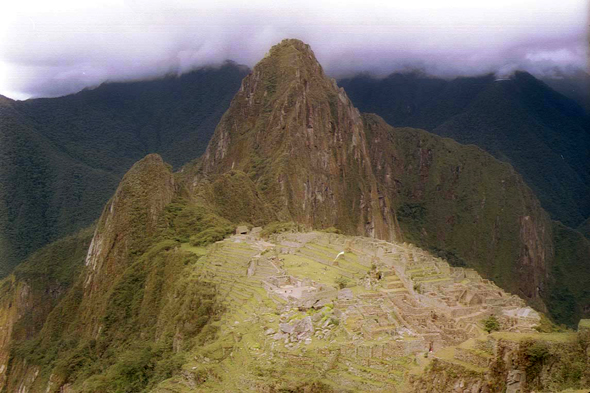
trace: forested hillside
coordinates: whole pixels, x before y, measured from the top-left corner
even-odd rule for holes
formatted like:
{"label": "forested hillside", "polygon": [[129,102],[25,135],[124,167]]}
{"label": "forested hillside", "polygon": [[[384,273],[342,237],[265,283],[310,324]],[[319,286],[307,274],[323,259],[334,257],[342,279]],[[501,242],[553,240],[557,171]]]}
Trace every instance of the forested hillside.
{"label": "forested hillside", "polygon": [[177,167],[201,154],[247,70],[233,63],[227,63],[221,67],[201,69],[178,77],[172,76],[157,80],[122,83],[109,83],[65,97],[16,101],[0,96],[0,247],[0,276],[7,274],[14,266],[31,252],[52,241],[89,225],[97,219],[103,206],[114,191],[123,174],[139,159],[152,152],[160,153],[168,162]]}
{"label": "forested hillside", "polygon": [[499,80],[492,75],[444,80],[418,73],[402,74],[393,74],[383,79],[375,79],[364,75],[339,81],[346,90],[355,104],[364,112],[372,112],[382,116],[390,125],[422,128],[442,136],[452,138],[461,143],[477,145],[501,160],[508,162],[521,174],[553,218],[567,225],[575,227],[590,215],[590,122],[588,116],[576,102],[558,93],[528,73],[516,72],[512,77]]}

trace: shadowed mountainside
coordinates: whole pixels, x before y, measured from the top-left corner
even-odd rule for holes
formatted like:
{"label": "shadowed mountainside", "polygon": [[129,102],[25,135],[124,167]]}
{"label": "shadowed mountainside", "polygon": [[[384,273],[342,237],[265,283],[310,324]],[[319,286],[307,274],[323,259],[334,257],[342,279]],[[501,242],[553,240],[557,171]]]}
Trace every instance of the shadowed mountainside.
{"label": "shadowed mountainside", "polygon": [[6,275],[14,266],[31,252],[60,237],[88,226],[99,217],[101,209],[112,194],[124,173],[139,159],[151,152],[159,153],[175,166],[179,166],[202,154],[218,122],[247,71],[244,67],[228,63],[220,67],[202,69],[177,77],[171,77],[150,81],[119,83],[109,83],[65,97],[14,101],[0,96],[0,276]]}
{"label": "shadowed mountainside", "polygon": [[590,215],[590,141],[590,119],[581,107],[574,101],[561,95],[528,73],[518,72],[508,79],[497,80],[493,75],[445,80],[427,76],[419,73],[403,74],[393,74],[383,79],[360,76],[339,81],[362,112],[373,112],[381,116],[391,125],[421,128],[442,136],[452,138],[461,143],[477,145],[499,159],[510,163],[522,176],[538,197],[544,207],[554,218],[570,226],[576,226]]}

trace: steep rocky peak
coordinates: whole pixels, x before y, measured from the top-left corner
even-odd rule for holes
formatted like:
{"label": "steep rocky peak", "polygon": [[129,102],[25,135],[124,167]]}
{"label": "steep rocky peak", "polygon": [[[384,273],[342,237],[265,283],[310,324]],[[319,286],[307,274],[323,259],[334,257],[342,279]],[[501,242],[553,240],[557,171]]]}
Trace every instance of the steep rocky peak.
{"label": "steep rocky peak", "polygon": [[127,172],[114,195],[103,211],[87,254],[86,261],[86,269],[85,287],[96,289],[102,285],[104,280],[112,279],[113,275],[125,268],[131,254],[139,254],[145,247],[146,240],[156,233],[159,218],[165,207],[172,199],[174,192],[174,179],[170,166],[164,163],[161,157],[156,154],[150,154],[138,162]]}
{"label": "steep rocky peak", "polygon": [[294,81],[301,81],[307,78],[311,79],[318,78],[322,79],[326,77],[321,66],[315,56],[309,45],[295,39],[287,39],[272,47],[262,60],[256,65],[253,71],[261,73],[269,72],[278,74],[282,78],[278,83],[285,84]]}
{"label": "steep rocky peak", "polygon": [[372,170],[362,119],[359,112],[334,80],[326,76],[309,46],[298,40],[289,39],[275,45],[242,82],[241,87],[218,126],[203,158],[201,170],[192,182],[197,185],[200,175],[213,176],[235,170],[245,172],[275,208],[275,212],[281,219],[299,221],[317,228],[336,225],[345,232],[394,239],[395,219],[390,211],[388,198],[379,198],[379,191]]}
{"label": "steep rocky peak", "polygon": [[[354,108],[343,89],[338,87],[334,80],[326,76],[309,45],[295,39],[287,39],[274,46],[243,80],[239,90],[217,128],[205,154],[203,164],[204,172],[224,172],[230,169],[246,169],[249,161],[243,156],[247,153],[246,146],[257,155],[275,154],[282,147],[293,150],[293,138],[299,140],[294,144],[307,140],[306,145],[312,149],[320,147],[318,138],[326,137],[330,134],[341,139],[347,134],[357,134],[362,131],[362,123],[358,109]],[[362,136],[354,135],[353,144],[357,145]]]}

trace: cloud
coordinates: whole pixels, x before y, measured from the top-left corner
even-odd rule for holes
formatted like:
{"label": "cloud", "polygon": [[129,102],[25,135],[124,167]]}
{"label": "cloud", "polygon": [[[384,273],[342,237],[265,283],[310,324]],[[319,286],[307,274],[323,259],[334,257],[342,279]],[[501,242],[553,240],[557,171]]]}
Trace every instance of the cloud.
{"label": "cloud", "polygon": [[356,0],[352,1],[286,1],[252,0],[245,6],[243,1],[138,0],[56,1],[24,0],[10,3],[0,16],[0,94],[18,98],[63,95],[110,80],[126,80],[150,78],[169,73],[182,73],[201,66],[216,64],[228,59],[252,66],[276,43],[285,38],[299,38],[309,43],[329,74],[338,77],[364,71],[382,75],[415,67],[439,76],[469,75],[525,69],[537,74],[549,73],[556,68],[578,69],[587,67],[588,51],[588,6],[586,0],[498,0],[486,2],[451,0],[446,2],[427,0],[397,1]]}

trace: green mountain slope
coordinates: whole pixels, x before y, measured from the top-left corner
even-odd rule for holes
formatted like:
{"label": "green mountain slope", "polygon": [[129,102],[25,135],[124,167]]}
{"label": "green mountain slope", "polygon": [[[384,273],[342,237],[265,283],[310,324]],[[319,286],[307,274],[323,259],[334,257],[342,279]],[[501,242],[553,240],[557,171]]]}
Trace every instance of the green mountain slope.
{"label": "green mountain slope", "polygon": [[6,100],[0,103],[0,193],[0,276],[6,275],[14,265],[32,251],[59,237],[87,226],[95,220],[102,206],[118,182],[118,177],[106,171],[90,167],[70,157],[37,131],[28,118],[22,115],[16,108],[14,102]]}
{"label": "green mountain slope", "polygon": [[555,256],[551,266],[548,288],[544,295],[548,306],[556,320],[574,327],[580,317],[586,315],[590,312],[590,240],[584,237],[580,232],[567,227],[558,222],[554,222],[553,229],[553,240],[555,251]]}
{"label": "green mountain slope", "polygon": [[459,78],[448,81],[417,74],[394,74],[382,80],[362,76],[340,81],[359,110],[380,114],[390,125],[423,128],[436,134],[454,139],[461,143],[476,144],[496,157],[513,165],[535,192],[544,207],[554,218],[570,226],[576,226],[590,214],[590,202],[587,197],[590,191],[590,121],[582,108],[573,101],[561,95],[527,73],[517,72],[509,79],[496,81],[492,75],[473,78]]}
{"label": "green mountain slope", "polygon": [[149,81],[125,83],[107,83],[95,89],[64,97],[47,99],[36,99],[19,102],[0,97],[0,157],[2,161],[0,167],[0,210],[0,276],[7,274],[13,266],[30,253],[49,242],[87,226],[97,219],[104,204],[115,189],[118,182],[132,164],[150,152],[158,152],[174,165],[179,166],[198,156],[203,152],[216,125],[238,87],[246,69],[228,62],[223,67],[198,70],[181,76]]}
{"label": "green mountain slope", "polygon": [[[404,238],[443,256],[458,265],[473,267],[485,277],[493,280],[501,286],[542,307],[539,290],[545,287],[546,267],[552,257],[551,234],[551,222],[534,195],[510,165],[498,161],[475,146],[464,146],[421,130],[391,127],[376,115],[364,115],[370,151],[374,152],[373,163],[386,194],[391,195]],[[530,278],[525,281],[519,279],[522,274]]]}
{"label": "green mountain slope", "polygon": [[578,226],[577,230],[583,234],[588,238],[590,239],[590,217],[587,219]]}
{"label": "green mountain slope", "polygon": [[[180,249],[176,239],[188,232],[196,234],[213,230],[222,230],[222,237],[234,229],[230,223],[210,213],[203,214],[203,207],[180,198],[171,167],[163,162],[160,156],[151,154],[135,164],[125,176],[103,212],[89,246],[88,231],[82,234],[83,255],[74,250],[78,238],[66,239],[46,247],[2,281],[4,298],[0,304],[1,313],[6,327],[2,350],[2,388],[8,392],[17,389],[23,384],[33,391],[42,389],[57,390],[76,381],[75,391],[140,391],[168,377],[185,362],[184,348],[206,341],[216,330],[208,321],[221,312],[214,285],[202,282],[195,272],[198,257],[194,253]],[[45,294],[52,289],[52,276],[63,282],[56,304],[30,290],[35,276]],[[46,312],[35,311],[34,317],[41,321],[27,335],[19,334],[33,304]],[[15,297],[20,302],[13,304]]]}

